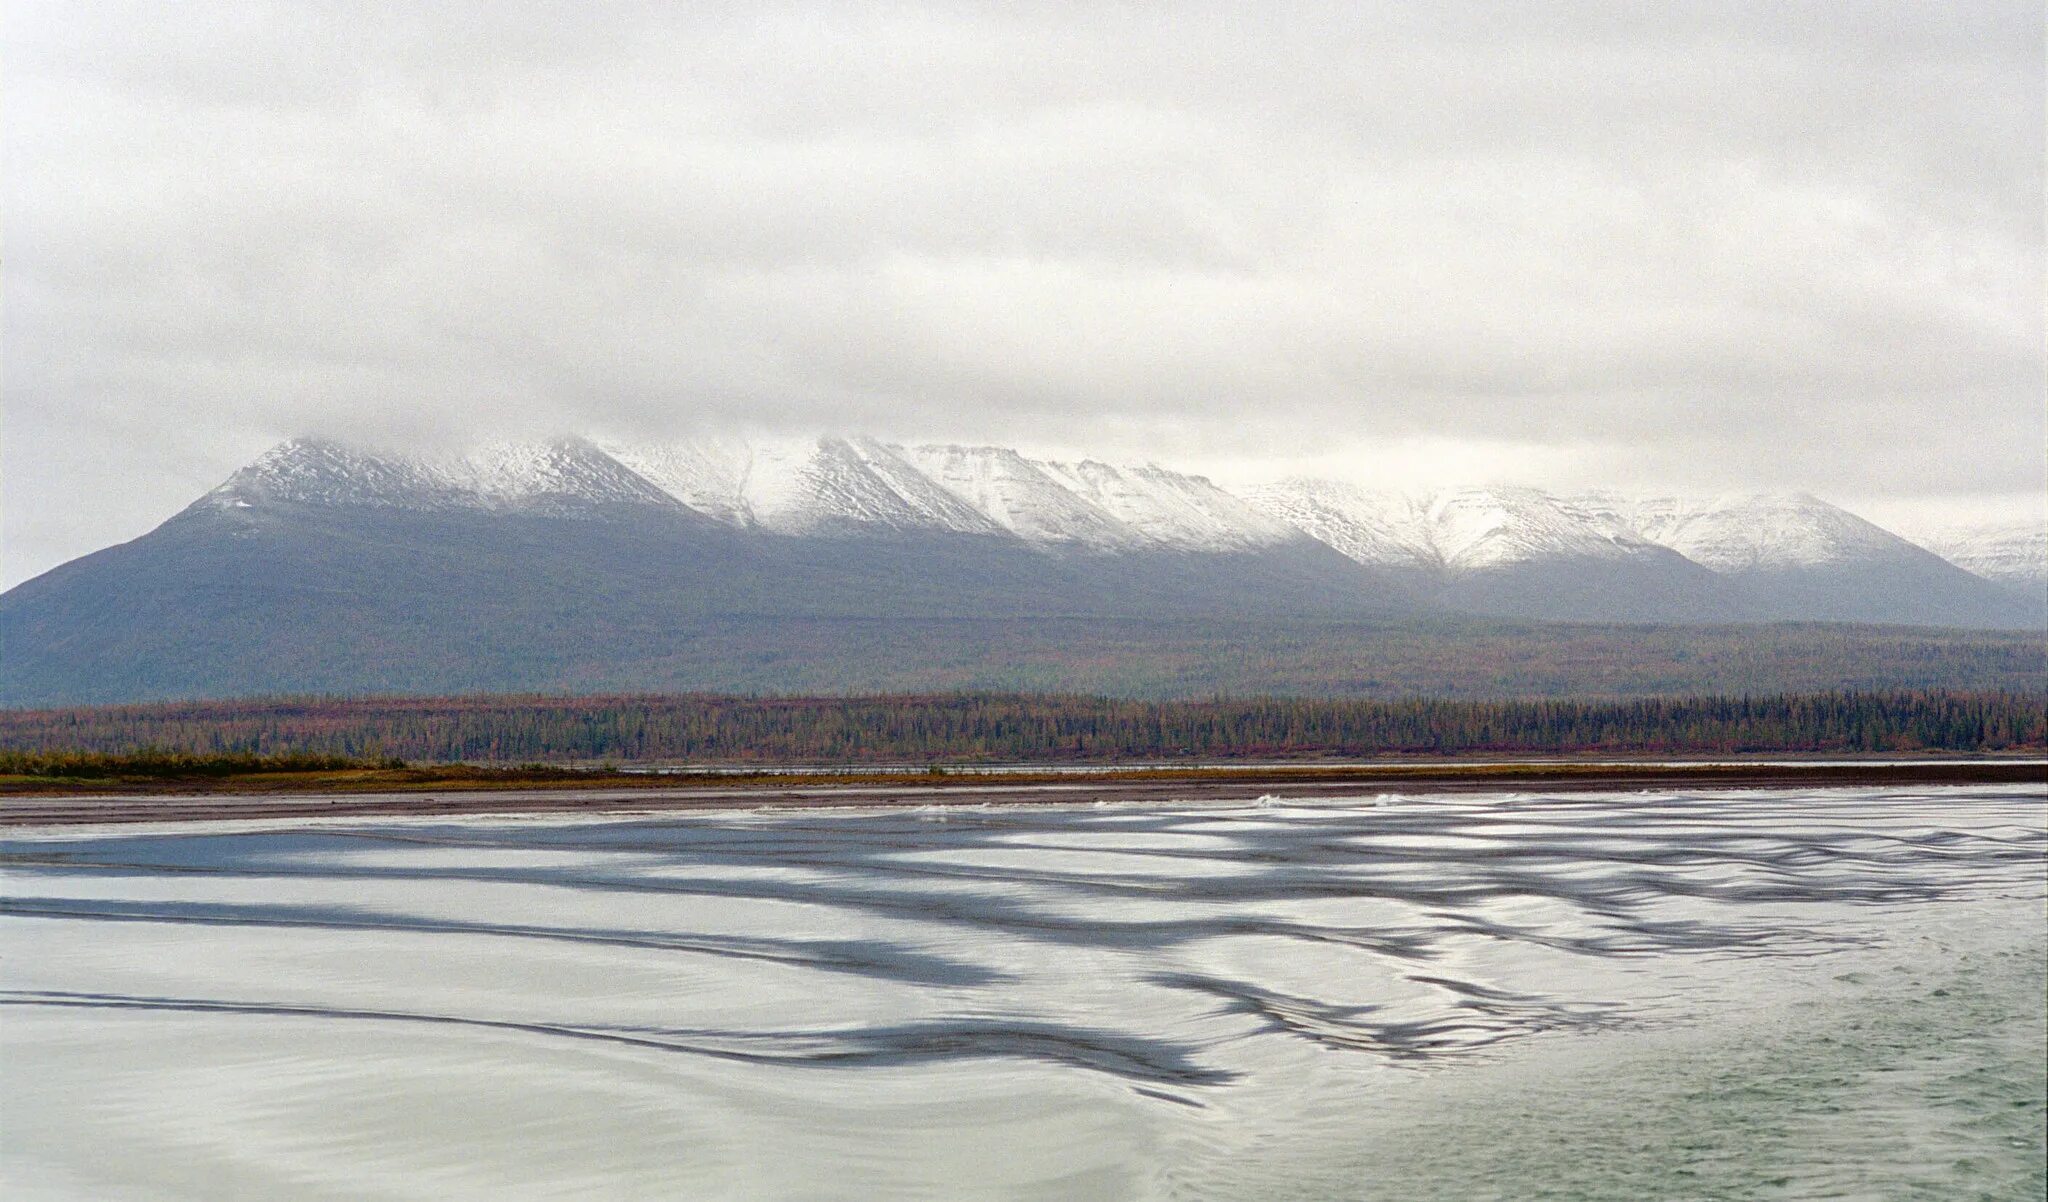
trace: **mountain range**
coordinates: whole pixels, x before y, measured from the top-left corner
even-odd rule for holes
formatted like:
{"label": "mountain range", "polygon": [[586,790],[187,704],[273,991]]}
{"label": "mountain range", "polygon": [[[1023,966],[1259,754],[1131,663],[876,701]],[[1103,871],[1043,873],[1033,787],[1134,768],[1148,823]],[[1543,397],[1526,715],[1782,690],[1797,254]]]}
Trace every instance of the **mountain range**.
{"label": "mountain range", "polygon": [[[714,439],[634,445],[578,438],[490,446],[459,454],[386,454],[310,438],[278,445],[144,537],[73,561],[0,595],[0,700],[11,704],[261,692],[594,687],[861,687],[830,672],[855,626],[873,653],[978,665],[968,679],[1012,686],[1063,685],[1069,676],[1035,677],[1001,648],[1112,627],[1156,651],[1194,642],[1251,658],[1231,680],[1256,682],[1278,626],[1430,630],[1446,640],[1515,623],[1617,623],[1674,626],[1827,622],[2037,631],[2048,618],[2048,532],[2024,527],[1965,533],[1922,546],[1806,493],[1686,497],[1492,487],[1403,494],[1326,480],[1291,479],[1237,492],[1163,466],[1037,460],[1010,449],[834,438],[772,443]],[[1263,632],[1249,643],[1216,634],[1225,628]]]}
{"label": "mountain range", "polygon": [[1943,541],[1956,562],[1809,494],[1738,494],[1694,498],[1505,487],[1450,489],[1414,495],[1299,477],[1233,495],[1205,478],[1162,468],[1034,459],[1000,446],[894,445],[869,438],[836,438],[765,444],[713,440],[637,446],[568,439],[536,445],[502,444],[441,458],[379,456],[307,439],[278,446],[200,501],[188,513],[291,504],[488,513],[653,515],[764,534],[874,539],[967,536],[1060,556],[1243,555],[1320,543],[1369,573],[1361,591],[1400,608],[1414,603],[1519,619],[1666,621],[1832,620],[2029,627],[2035,616],[2001,590],[2048,589],[2048,530],[2018,528]]}

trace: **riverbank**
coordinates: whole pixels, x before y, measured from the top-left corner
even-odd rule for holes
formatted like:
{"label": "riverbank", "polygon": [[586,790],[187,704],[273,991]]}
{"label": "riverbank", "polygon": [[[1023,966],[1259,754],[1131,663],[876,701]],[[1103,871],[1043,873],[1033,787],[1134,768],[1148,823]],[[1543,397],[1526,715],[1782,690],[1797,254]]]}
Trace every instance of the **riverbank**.
{"label": "riverbank", "polygon": [[904,773],[764,772],[698,774],[472,768],[394,768],[117,783],[15,779],[0,781],[0,826],[326,817],[693,810],[703,809],[1233,800],[1256,797],[1307,798],[1363,792],[1453,792],[1478,790],[1621,791],[1685,788],[1767,788],[2041,784],[2048,790],[2048,764],[2034,758],[1852,762],[1445,762],[1356,765],[1255,764],[1220,766]]}

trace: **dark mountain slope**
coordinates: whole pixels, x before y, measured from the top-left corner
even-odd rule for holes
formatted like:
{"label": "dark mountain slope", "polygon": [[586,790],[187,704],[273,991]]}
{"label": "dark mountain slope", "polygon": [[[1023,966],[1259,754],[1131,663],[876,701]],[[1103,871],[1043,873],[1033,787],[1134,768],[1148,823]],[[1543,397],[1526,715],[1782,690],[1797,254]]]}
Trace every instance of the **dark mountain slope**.
{"label": "dark mountain slope", "polygon": [[0,597],[0,700],[9,704],[292,691],[554,688],[593,678],[636,680],[642,665],[697,660],[691,646],[709,637],[737,661],[729,675],[744,680],[747,661],[778,649],[777,620],[805,619],[948,623],[1133,618],[1187,622],[1230,615],[1369,619],[1403,611],[1357,566],[1310,541],[1235,555],[1051,556],[1002,538],[928,534],[912,538],[801,538],[735,531],[657,507],[592,516],[275,503],[256,509],[195,508],[140,539],[73,561]]}
{"label": "dark mountain slope", "polygon": [[1158,696],[1270,694],[1517,696],[1804,690],[1838,687],[2040,688],[2047,659],[2039,637],[1846,626],[1654,627],[1527,625],[1361,611],[1353,579],[1327,577],[1321,556],[1248,556],[1225,565],[1203,557],[1057,559],[992,541],[765,539],[651,513],[632,520],[319,508],[236,519],[175,520],[146,537],[72,563],[0,596],[0,699],[11,705],[285,693],[674,690],[822,692],[1005,687]]}

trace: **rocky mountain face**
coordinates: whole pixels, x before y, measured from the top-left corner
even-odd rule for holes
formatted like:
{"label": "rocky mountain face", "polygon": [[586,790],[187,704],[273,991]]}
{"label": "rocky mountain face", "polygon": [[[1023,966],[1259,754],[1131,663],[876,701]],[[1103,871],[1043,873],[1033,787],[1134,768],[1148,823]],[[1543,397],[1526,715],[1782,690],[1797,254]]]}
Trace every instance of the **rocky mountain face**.
{"label": "rocky mountain face", "polygon": [[632,446],[573,438],[442,455],[385,455],[311,439],[277,446],[144,538],[76,560],[0,596],[0,701],[313,689],[416,688],[423,663],[443,685],[576,687],[564,664],[609,681],[605,666],[691,659],[713,678],[792,622],[883,623],[907,635],[906,655],[989,640],[986,623],[1139,622],[1167,647],[1173,631],[1201,623],[1456,623],[1487,619],[1671,624],[1819,621],[2038,629],[2044,542],[2039,531],[1990,532],[1946,546],[1952,560],[1804,493],[1687,499],[1473,487],[1410,496],[1303,478],[1236,493],[1158,465],[1047,461],[999,447],[905,446],[857,437],[760,444],[721,439]]}

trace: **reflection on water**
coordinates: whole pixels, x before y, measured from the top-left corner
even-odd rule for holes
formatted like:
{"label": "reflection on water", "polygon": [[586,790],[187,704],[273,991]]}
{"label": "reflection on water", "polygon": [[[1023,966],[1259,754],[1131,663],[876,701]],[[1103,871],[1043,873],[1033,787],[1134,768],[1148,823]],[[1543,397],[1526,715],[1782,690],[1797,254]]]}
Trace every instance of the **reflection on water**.
{"label": "reflection on water", "polygon": [[0,1166],[11,1197],[1270,1197],[2041,1196],[2048,836],[2038,790],[1412,797],[1234,807],[1077,807],[486,821],[392,821],[17,835],[9,839],[0,950]]}

